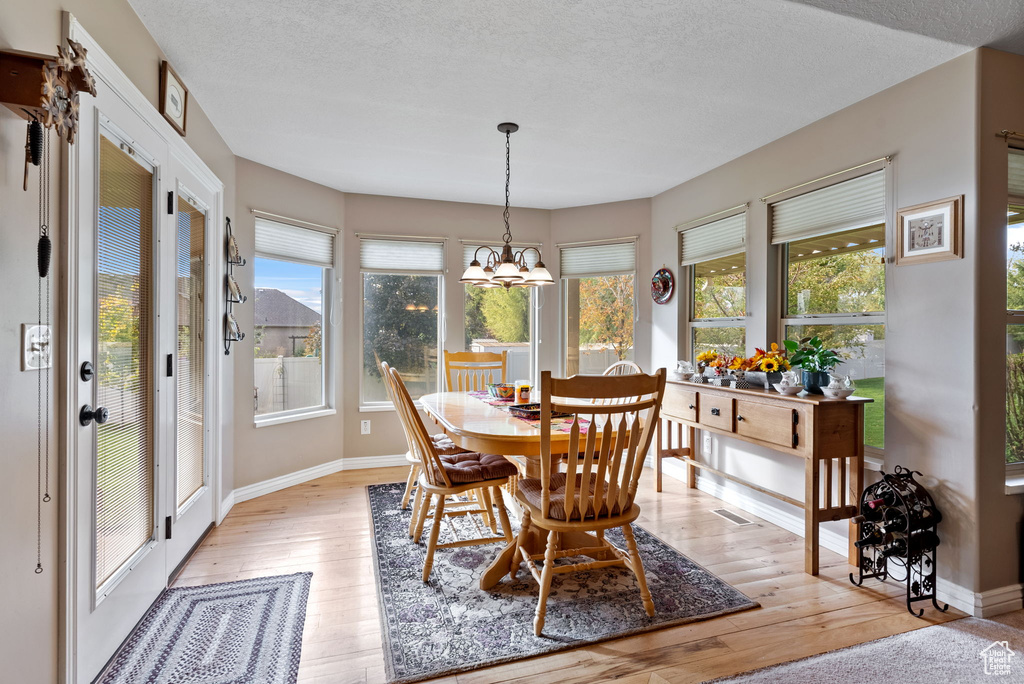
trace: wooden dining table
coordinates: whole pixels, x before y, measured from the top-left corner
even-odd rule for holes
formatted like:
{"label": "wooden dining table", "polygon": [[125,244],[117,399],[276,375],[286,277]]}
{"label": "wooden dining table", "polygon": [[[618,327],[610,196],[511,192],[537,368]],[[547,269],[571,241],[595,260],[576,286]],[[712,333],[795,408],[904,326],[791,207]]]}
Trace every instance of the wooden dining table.
{"label": "wooden dining table", "polygon": [[[459,446],[470,451],[502,455],[519,466],[524,477],[539,478],[541,473],[540,426],[512,416],[505,410],[464,392],[441,392],[422,396],[419,400],[426,414]],[[480,588],[485,590],[497,585],[510,570],[516,542],[508,544],[481,576]],[[608,545],[605,540],[585,532],[563,532],[562,548],[593,548]],[[551,472],[558,472],[561,456],[568,451],[570,435],[566,432],[551,430]],[[533,525],[529,531],[524,547],[531,554],[543,553],[546,543],[546,532]],[[504,493],[506,505],[518,519],[518,504],[512,493],[513,489]],[[599,552],[592,556],[599,560],[606,560],[610,554]]]}

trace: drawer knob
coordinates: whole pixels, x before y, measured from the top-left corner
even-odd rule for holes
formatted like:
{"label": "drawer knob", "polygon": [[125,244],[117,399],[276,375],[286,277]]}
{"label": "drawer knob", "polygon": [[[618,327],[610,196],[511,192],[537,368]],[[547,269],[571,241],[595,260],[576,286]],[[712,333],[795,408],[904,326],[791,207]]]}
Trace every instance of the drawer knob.
{"label": "drawer knob", "polygon": [[711,415],[718,416],[720,415],[720,409],[718,408],[712,408],[711,411]]}
{"label": "drawer knob", "polygon": [[737,415],[737,421],[743,421],[744,419],[744,417],[740,415]]}
{"label": "drawer knob", "polygon": [[692,410],[695,408],[695,405],[693,404],[689,404],[688,407],[691,411]]}

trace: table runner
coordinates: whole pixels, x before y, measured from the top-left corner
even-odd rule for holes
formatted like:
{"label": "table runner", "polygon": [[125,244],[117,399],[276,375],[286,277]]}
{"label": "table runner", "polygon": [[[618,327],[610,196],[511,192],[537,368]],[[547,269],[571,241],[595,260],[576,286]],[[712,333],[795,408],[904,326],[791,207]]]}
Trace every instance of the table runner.
{"label": "table runner", "polygon": [[[515,403],[513,399],[502,399],[491,396],[487,391],[471,391],[467,394],[477,399],[496,408],[507,411],[508,407]],[[570,433],[573,420],[573,417],[561,417],[559,418],[552,418],[551,422],[552,430],[556,432]],[[581,417],[579,418],[580,428],[580,434],[586,434],[590,421]],[[522,421],[534,427],[539,427],[541,422],[539,419],[534,420],[512,416],[514,418]]]}

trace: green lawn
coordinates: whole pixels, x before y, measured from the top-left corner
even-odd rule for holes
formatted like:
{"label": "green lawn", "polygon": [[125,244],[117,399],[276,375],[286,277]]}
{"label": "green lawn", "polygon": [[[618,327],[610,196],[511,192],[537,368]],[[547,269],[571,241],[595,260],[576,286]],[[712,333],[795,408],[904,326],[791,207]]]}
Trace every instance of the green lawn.
{"label": "green lawn", "polygon": [[885,412],[884,377],[855,380],[855,395],[873,399],[874,403],[866,404],[865,409],[865,420],[864,441],[866,445],[880,448],[884,448],[884,416]]}

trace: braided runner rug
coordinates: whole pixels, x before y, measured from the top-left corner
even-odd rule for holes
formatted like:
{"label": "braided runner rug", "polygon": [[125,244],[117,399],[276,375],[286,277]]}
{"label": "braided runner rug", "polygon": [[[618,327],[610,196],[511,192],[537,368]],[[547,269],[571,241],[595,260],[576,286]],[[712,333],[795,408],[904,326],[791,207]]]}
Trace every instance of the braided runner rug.
{"label": "braided runner rug", "polygon": [[163,593],[132,632],[105,672],[96,680],[100,684],[229,684],[293,684],[297,678],[307,599],[312,572],[192,587],[172,588]]}
{"label": "braided runner rug", "polygon": [[[616,567],[556,575],[547,604],[546,621],[542,637],[534,637],[533,621],[540,589],[524,563],[514,583],[508,576],[488,592],[478,588],[479,577],[504,546],[497,544],[437,550],[429,583],[421,582],[426,544],[416,544],[407,536],[411,512],[400,508],[405,483],[370,485],[368,491],[374,537],[374,556],[387,678],[391,682],[412,682],[572,648],[632,634],[702,620],[760,605],[637,525],[633,527],[656,610],[655,618],[647,617],[632,572]],[[471,527],[480,516],[461,516],[442,528],[440,542],[453,540],[453,529],[463,539],[483,535]],[[609,530],[605,537],[621,548],[626,547],[620,529]]]}

